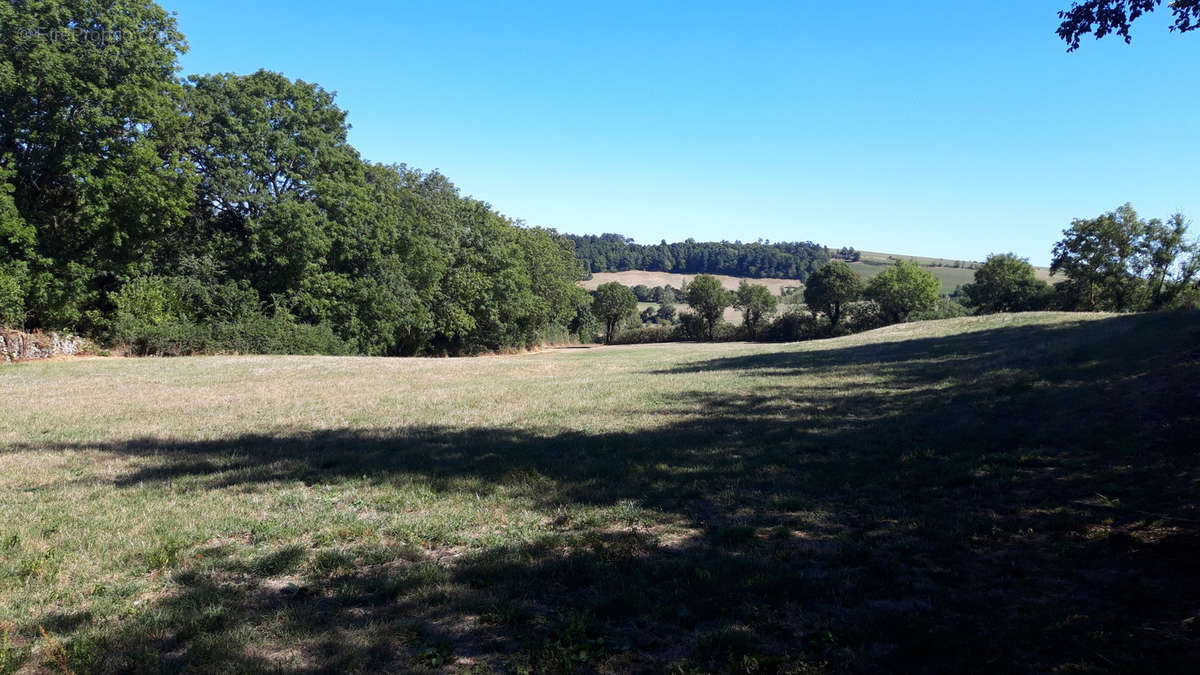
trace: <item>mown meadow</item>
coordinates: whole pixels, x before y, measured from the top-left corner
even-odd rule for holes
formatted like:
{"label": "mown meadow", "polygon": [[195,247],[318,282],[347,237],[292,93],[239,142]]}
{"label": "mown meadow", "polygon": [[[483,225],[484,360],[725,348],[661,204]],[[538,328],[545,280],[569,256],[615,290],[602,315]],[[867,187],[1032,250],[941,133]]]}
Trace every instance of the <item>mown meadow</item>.
{"label": "mown meadow", "polygon": [[575,348],[467,359],[264,356],[62,360],[0,367],[0,672],[248,672],[1035,672],[1190,671],[1200,654],[1200,534],[1197,379],[1200,369],[1200,312],[1134,315],[1030,313],[902,324],[843,338],[788,344],[707,343]]}

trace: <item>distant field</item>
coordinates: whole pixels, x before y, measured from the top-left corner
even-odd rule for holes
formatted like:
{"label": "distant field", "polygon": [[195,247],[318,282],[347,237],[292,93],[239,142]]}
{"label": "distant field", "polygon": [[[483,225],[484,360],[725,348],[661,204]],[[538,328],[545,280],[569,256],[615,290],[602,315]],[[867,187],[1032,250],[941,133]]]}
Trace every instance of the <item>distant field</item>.
{"label": "distant field", "polygon": [[[875,275],[881,269],[880,265],[892,265],[897,258],[913,262],[926,268],[941,281],[944,292],[951,291],[956,287],[971,282],[975,273],[971,266],[979,266],[983,261],[964,261],[952,259],[901,255],[876,252],[861,251],[862,257],[860,261],[852,265],[858,273],[869,278]],[[1051,282],[1050,268],[1034,267],[1037,278]],[[959,267],[953,267],[957,263]]]}
{"label": "distant field", "polygon": [[[869,280],[899,258],[916,262],[935,276],[941,284],[941,292],[945,294],[953,292],[957,287],[972,282],[975,272],[969,266],[981,264],[976,262],[913,256],[898,256],[890,254],[863,251],[861,261],[849,265],[861,276]],[[595,273],[592,279],[579,283],[585,288],[592,291],[601,283],[616,281],[632,287],[641,284],[653,287],[669,285],[679,289],[685,280],[689,281],[696,276],[659,272],[635,271]],[[780,295],[785,287],[804,287],[797,280],[781,279],[760,279],[746,278],[748,282],[766,285],[775,295]],[[722,275],[717,275],[725,288],[736,289],[742,278]],[[1048,281],[1052,281],[1048,268],[1035,267],[1038,278]],[[961,265],[958,269],[952,266],[957,262]]]}
{"label": "distant field", "polygon": [[1200,314],[1102,315],[1041,313],[904,324],[844,338],[788,345],[676,344],[560,349],[522,355],[456,359],[290,357],[100,358],[0,365],[0,672],[529,672],[818,673],[863,672],[1188,672],[1200,655],[1194,626],[1200,609],[1200,468],[1195,446],[1199,436]]}
{"label": "distant field", "polygon": [[[592,279],[580,282],[583,287],[593,291],[599,284],[615,281],[631,287],[638,285],[645,285],[650,287],[671,285],[675,288],[681,288],[685,281],[689,283],[697,275],[688,275],[660,272],[638,271],[625,271],[627,272],[594,273]],[[723,275],[714,275],[719,279],[724,287],[734,291],[742,280],[767,286],[775,295],[780,295],[785,287],[804,287],[801,283],[794,279],[754,278],[742,278]]]}

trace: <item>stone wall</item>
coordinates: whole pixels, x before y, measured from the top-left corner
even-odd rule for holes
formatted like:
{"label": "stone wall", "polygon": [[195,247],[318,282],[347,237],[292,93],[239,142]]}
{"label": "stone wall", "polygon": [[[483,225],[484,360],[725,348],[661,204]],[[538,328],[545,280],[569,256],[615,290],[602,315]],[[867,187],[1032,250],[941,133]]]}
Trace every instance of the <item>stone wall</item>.
{"label": "stone wall", "polygon": [[29,333],[0,329],[0,363],[38,359],[62,355],[76,355],[94,351],[94,345],[88,340],[74,336],[54,333]]}

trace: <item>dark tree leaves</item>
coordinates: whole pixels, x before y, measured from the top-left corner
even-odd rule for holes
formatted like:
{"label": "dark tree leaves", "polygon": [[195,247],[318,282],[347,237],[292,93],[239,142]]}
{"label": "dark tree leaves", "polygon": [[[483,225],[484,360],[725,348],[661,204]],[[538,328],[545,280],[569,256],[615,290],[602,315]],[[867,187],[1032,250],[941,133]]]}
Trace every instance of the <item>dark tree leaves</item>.
{"label": "dark tree leaves", "polygon": [[[1162,4],[1162,0],[1086,0],[1082,2],[1073,3],[1070,9],[1058,13],[1061,23],[1056,32],[1068,45],[1068,51],[1079,49],[1081,37],[1092,32],[1098,40],[1113,32],[1122,37],[1127,44],[1131,41],[1130,25],[1143,15],[1153,11]],[[1168,5],[1171,9],[1174,20],[1171,31],[1187,32],[1200,27],[1200,0],[1172,0]]]}

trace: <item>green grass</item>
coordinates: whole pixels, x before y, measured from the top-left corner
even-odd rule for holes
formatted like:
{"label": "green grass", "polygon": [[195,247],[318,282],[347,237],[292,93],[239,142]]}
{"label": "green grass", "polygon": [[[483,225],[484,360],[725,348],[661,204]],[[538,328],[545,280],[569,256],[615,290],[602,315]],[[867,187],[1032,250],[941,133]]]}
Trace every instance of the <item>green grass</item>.
{"label": "green grass", "polygon": [[0,367],[0,672],[57,668],[55,652],[76,672],[414,671],[419,672],[902,672],[1189,671],[1198,655],[1200,611],[1197,380],[1200,370],[1200,314],[1116,316],[1041,313],[906,324],[844,338],[793,345],[679,344],[556,350],[524,355],[449,360],[304,357],[219,357],[53,361]]}
{"label": "green grass", "polygon": [[[974,278],[974,270],[967,268],[958,268],[939,266],[922,265],[922,269],[930,273],[938,280],[941,285],[939,292],[943,294],[948,294],[954,291],[958,287],[972,282]],[[869,280],[884,270],[889,268],[894,263],[860,261],[847,264],[864,280]]]}
{"label": "green grass", "polygon": [[[941,284],[940,293],[949,294],[960,286],[970,283],[974,280],[974,270],[982,263],[978,262],[920,256],[913,256],[861,251],[861,261],[849,264],[859,275],[866,279],[870,279],[900,259],[915,263],[935,276]],[[1048,268],[1035,266],[1035,273],[1038,278],[1048,282],[1053,281]]]}

